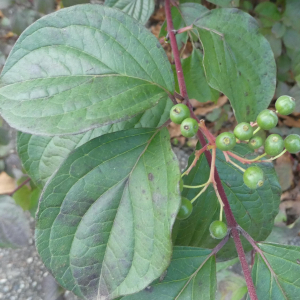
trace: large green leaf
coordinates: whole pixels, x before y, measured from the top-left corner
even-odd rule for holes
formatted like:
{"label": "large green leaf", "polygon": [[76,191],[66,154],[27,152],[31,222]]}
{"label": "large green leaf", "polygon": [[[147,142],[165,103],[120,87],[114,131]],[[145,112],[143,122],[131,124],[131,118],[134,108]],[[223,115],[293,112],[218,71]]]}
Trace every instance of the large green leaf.
{"label": "large green leaf", "polygon": [[156,129],[132,129],[109,134],[93,139],[72,152],[46,186],[41,197],[36,227],[36,241],[38,252],[47,267],[62,286],[87,299],[113,299],[119,296],[134,293],[141,290],[162,274],[170,262],[172,250],[171,231],[180,204],[179,183],[180,173],[177,159],[171,149],[168,131],[165,127],[160,131]]}
{"label": "large green leaf", "polygon": [[234,110],[238,122],[245,121],[254,121],[261,110],[267,108],[275,92],[276,80],[276,67],[273,52],[268,42],[259,31],[258,25],[254,18],[238,9],[224,9],[214,9],[198,20],[195,25],[198,29],[204,50],[204,68],[210,86],[224,93],[229,99]]}
{"label": "large green leaf", "polygon": [[[216,291],[216,264],[214,255],[205,261],[210,253],[210,250],[198,248],[186,247],[174,247],[172,260],[165,277],[155,281],[142,292],[122,298],[122,300],[158,300],[162,299],[167,300],[190,300],[194,299],[201,300],[214,300]],[[194,274],[203,263],[205,262],[198,272]],[[187,281],[191,278],[190,282]]]}
{"label": "large green leaf", "polygon": [[[194,49],[191,55],[187,58],[182,61],[182,66],[189,98],[195,99],[201,102],[216,101],[219,97],[219,92],[211,88],[208,84],[205,75],[204,69],[202,64],[203,56],[200,50]],[[176,79],[176,90],[179,91],[178,81]],[[176,77],[176,72],[174,74]]]}
{"label": "large green leaf", "polygon": [[0,195],[0,247],[9,247],[14,248],[23,247],[28,245],[28,240],[31,234],[28,220],[23,211],[21,207],[20,208],[10,196]]}
{"label": "large green leaf", "polygon": [[[276,173],[271,163],[259,163],[259,166],[263,169],[266,179],[263,186],[255,190],[250,189],[243,183],[243,173],[229,163],[226,163],[223,153],[218,151],[217,156],[216,165],[224,188],[233,213],[238,223],[243,228],[256,240],[264,240],[271,233],[274,221],[277,214],[280,201],[281,189],[278,182]],[[181,221],[176,221],[174,228],[174,238],[177,245],[181,245],[210,248],[215,247],[218,242],[209,235],[209,227],[212,221],[218,219],[220,206],[214,191],[211,186],[195,202],[192,214],[188,219]],[[210,167],[209,166],[204,155],[202,155],[196,165],[191,171],[188,176],[184,176],[184,185],[201,185],[208,181]],[[232,239],[221,249],[223,258],[228,258],[233,256],[234,245]],[[234,151],[241,156],[249,155],[250,151],[247,145],[242,144],[235,146]],[[199,193],[200,189],[184,189],[182,195],[191,200]],[[245,243],[246,250],[250,249],[249,244]],[[193,154],[189,160],[189,165],[193,159]]]}
{"label": "large green leaf", "polygon": [[145,24],[153,13],[155,5],[154,0],[105,0],[105,5],[111,7],[117,8],[128,14],[143,24]]}
{"label": "large green leaf", "polygon": [[252,272],[253,280],[256,287],[258,299],[261,300],[298,300],[300,293],[300,247],[267,243],[259,243],[258,246],[263,252],[269,264],[270,268],[267,265],[258,252],[255,257],[255,261]]}
{"label": "large green leaf", "polygon": [[41,135],[62,135],[82,132],[98,127],[128,119],[154,106],[160,101],[164,100],[168,92],[174,92],[174,77],[165,53],[156,38],[145,28],[133,18],[118,10],[104,6],[87,4],[63,9],[39,20],[27,29],[17,42],[8,59],[2,73],[0,95],[0,104],[3,117],[14,127],[21,131]]}
{"label": "large green leaf", "polygon": [[[185,3],[181,4],[177,7],[173,6],[171,10],[174,27],[177,30],[183,27],[189,26],[190,25],[198,18],[202,16],[209,11],[206,7],[201,5],[197,3]],[[186,43],[188,38],[188,33],[186,32],[182,32],[184,33],[177,34],[176,37],[177,43],[179,48],[180,48]],[[159,37],[162,37],[167,35],[167,25],[165,21],[163,25],[162,25]]]}
{"label": "large green leaf", "polygon": [[25,170],[36,184],[40,187],[43,187],[51,176],[58,168],[63,161],[70,153],[74,149],[88,141],[104,134],[132,128],[148,127],[152,128],[160,126],[169,118],[169,112],[172,105],[172,102],[167,98],[161,101],[154,107],[126,121],[121,122],[97,128],[82,134],[63,136],[55,136],[51,137],[47,136],[38,136],[19,132],[18,137],[18,152]]}

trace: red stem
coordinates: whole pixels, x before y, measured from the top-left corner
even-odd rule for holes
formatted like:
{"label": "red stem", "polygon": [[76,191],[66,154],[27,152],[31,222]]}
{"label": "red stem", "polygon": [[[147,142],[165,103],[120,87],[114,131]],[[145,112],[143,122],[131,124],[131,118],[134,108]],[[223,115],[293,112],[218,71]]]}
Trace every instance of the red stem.
{"label": "red stem", "polygon": [[[257,300],[256,291],[252,279],[249,267],[247,263],[245,255],[239,236],[237,229],[238,225],[235,219],[231,209],[225,192],[218,173],[217,169],[215,167],[215,179],[219,194],[221,198],[224,205],[224,210],[228,226],[232,231],[232,233],[238,254],[241,261],[242,266],[245,277],[246,282],[251,300]],[[174,30],[173,22],[171,12],[170,0],[165,0],[165,9],[167,24],[168,32],[170,40],[171,47],[173,52],[174,60],[176,69],[180,92],[184,99],[186,104],[189,108],[192,116],[198,123],[200,122],[194,113],[193,108],[189,100],[182,68],[179,51],[177,45],[177,43],[173,29]],[[197,136],[202,147],[207,144],[204,136],[200,129],[199,131],[198,129]],[[212,158],[210,151],[205,151],[205,156],[210,166]]]}
{"label": "red stem", "polygon": [[13,196],[13,194],[23,187],[25,185],[32,179],[30,178],[27,179],[21,184],[11,192],[6,195]]}

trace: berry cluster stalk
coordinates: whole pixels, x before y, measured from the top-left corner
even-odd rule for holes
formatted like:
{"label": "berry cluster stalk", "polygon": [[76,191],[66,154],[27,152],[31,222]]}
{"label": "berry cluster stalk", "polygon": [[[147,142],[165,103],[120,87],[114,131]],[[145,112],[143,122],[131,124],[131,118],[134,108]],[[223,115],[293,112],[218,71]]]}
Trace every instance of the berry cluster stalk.
{"label": "berry cluster stalk", "polygon": [[[247,265],[245,254],[241,242],[239,235],[238,226],[231,209],[226,195],[219,176],[217,169],[215,168],[214,174],[217,187],[221,198],[224,205],[224,210],[228,226],[231,231],[242,266],[248,290],[251,300],[258,300],[255,288],[253,282],[248,264]],[[181,96],[184,98],[184,101],[189,108],[191,113],[191,117],[195,119],[199,124],[200,122],[199,120],[193,112],[193,108],[189,100],[187,91],[178,47],[174,32],[173,20],[172,20],[170,0],[165,0],[165,9],[167,24],[167,29],[173,54],[179,86]],[[202,146],[206,145],[206,141],[200,127],[197,133],[197,136]],[[210,166],[212,159],[210,152],[206,149],[205,156]]]}

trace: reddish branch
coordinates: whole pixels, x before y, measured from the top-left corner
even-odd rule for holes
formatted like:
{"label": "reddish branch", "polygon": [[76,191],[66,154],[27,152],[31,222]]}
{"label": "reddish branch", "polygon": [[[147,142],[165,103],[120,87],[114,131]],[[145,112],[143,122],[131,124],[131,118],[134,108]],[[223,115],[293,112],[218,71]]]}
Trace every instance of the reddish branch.
{"label": "reddish branch", "polygon": [[16,192],[29,182],[30,182],[31,178],[26,179],[22,184],[21,184],[11,192],[6,195],[12,196],[14,196],[12,195]]}
{"label": "reddish branch", "polygon": [[[240,239],[238,229],[237,231],[238,226],[231,209],[226,195],[217,170],[216,167],[214,172],[216,184],[221,198],[224,205],[224,210],[226,217],[228,226],[231,230],[239,257],[240,258],[248,289],[251,300],[258,300],[256,292],[251,276],[250,270],[246,260],[245,254]],[[179,86],[181,96],[184,98],[184,101],[189,108],[192,116],[199,124],[200,122],[199,120],[193,112],[193,108],[189,100],[182,68],[180,56],[174,32],[174,28],[173,23],[171,12],[170,0],[165,0],[165,8],[167,24],[168,33],[173,54]],[[201,145],[203,146],[207,144],[205,137],[200,126],[200,130],[198,130],[197,135]],[[211,165],[212,157],[210,152],[206,149],[205,155],[209,165]],[[210,135],[208,134],[207,138],[210,139]]]}

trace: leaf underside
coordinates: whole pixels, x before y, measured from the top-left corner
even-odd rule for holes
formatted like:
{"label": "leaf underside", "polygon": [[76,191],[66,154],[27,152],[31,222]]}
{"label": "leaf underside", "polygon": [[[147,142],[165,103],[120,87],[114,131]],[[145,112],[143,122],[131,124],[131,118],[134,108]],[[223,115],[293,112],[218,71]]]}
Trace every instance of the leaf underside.
{"label": "leaf underside", "polygon": [[137,21],[119,10],[99,5],[86,4],[63,9],[40,19],[29,27],[20,37],[14,47],[4,67],[0,80],[0,100],[1,114],[12,127],[24,132],[40,135],[61,135],[79,133],[98,127],[111,124],[128,119],[147,110],[166,98],[168,92],[174,92],[174,79],[170,64],[164,51],[154,36]]}
{"label": "leaf underside", "polygon": [[47,184],[41,197],[36,227],[36,243],[39,254],[46,266],[63,287],[86,299],[114,299],[120,296],[140,291],[161,275],[168,265],[172,254],[171,231],[180,203],[180,198],[178,182],[180,177],[178,162],[171,148],[167,129],[132,129],[104,135],[94,139],[74,150]]}
{"label": "leaf underside", "polygon": [[[217,156],[216,165],[226,194],[233,213],[239,225],[244,229],[256,240],[265,240],[270,233],[273,227],[274,219],[277,214],[280,201],[281,189],[273,165],[268,163],[258,164],[264,172],[266,178],[263,186],[255,190],[249,189],[243,182],[243,174],[231,164],[226,162],[223,153],[217,150]],[[188,219],[181,221],[175,221],[173,237],[177,245],[211,248],[215,247],[219,241],[212,238],[209,233],[209,227],[212,221],[219,219],[220,206],[214,191],[211,185],[195,202],[192,214]],[[202,155],[196,165],[187,176],[183,177],[185,185],[200,185],[206,183],[209,177],[209,166],[204,155]],[[218,258],[226,259],[236,256],[235,246],[231,239],[218,254]],[[251,151],[246,144],[241,144],[234,147],[234,152],[242,156],[254,158],[250,156]],[[184,189],[182,195],[191,200],[199,193],[200,189]],[[244,243],[246,250],[250,249],[249,243]],[[189,164],[193,161],[193,154],[189,160]],[[241,165],[245,168],[247,166]]]}

